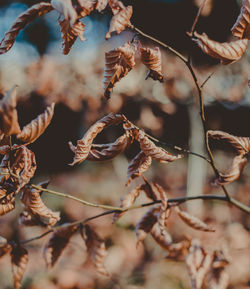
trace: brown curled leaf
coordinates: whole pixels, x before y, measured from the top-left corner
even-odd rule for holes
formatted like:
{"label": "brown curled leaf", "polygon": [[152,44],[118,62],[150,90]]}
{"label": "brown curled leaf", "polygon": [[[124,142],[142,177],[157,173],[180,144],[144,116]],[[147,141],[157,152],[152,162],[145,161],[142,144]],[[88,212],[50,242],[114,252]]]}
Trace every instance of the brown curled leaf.
{"label": "brown curled leaf", "polygon": [[4,256],[5,255],[10,252],[11,248],[11,244],[10,246],[7,241],[4,237],[0,236],[0,258]]}
{"label": "brown curled leaf", "polygon": [[2,155],[6,155],[10,150],[10,146],[8,145],[3,145],[5,146],[0,146],[0,154]]}
{"label": "brown curled leaf", "polygon": [[97,2],[99,1],[95,0],[78,0],[78,3],[80,7],[77,9],[79,10],[78,13],[79,17],[82,18],[87,16],[91,14],[92,10],[93,12],[96,7],[97,7],[98,3]]}
{"label": "brown curled leaf", "polygon": [[104,97],[109,98],[116,83],[120,81],[123,77],[125,77],[128,73],[135,65],[135,58],[134,60],[135,52],[135,47],[128,42],[126,44],[118,48],[105,53],[105,68],[104,72],[103,81]]}
{"label": "brown curled leaf", "polygon": [[215,230],[211,228],[206,224],[198,218],[194,216],[189,214],[189,213],[179,210],[181,209],[177,206],[176,205],[175,209],[179,217],[188,225],[194,229],[209,232],[214,232]]}
{"label": "brown curled leaf", "polygon": [[142,175],[150,166],[152,162],[152,158],[151,157],[146,155],[143,151],[140,151],[130,162],[128,167],[127,172],[128,179],[126,185],[127,187],[131,182],[132,180]]}
{"label": "brown curled leaf", "polygon": [[85,41],[86,40],[83,35],[84,34],[85,26],[80,20],[77,20],[71,27],[69,21],[65,19],[61,20],[59,20],[59,23],[61,31],[62,42],[63,54],[67,55],[70,51],[78,36],[82,41]]}
{"label": "brown curled leaf", "polygon": [[66,223],[65,226],[62,226],[54,231],[50,238],[46,244],[44,249],[43,254],[47,267],[53,267],[64,250],[68,244],[71,238],[78,229],[78,226],[68,226]]}
{"label": "brown curled leaf", "polygon": [[56,10],[63,16],[65,20],[69,21],[70,25],[73,26],[77,18],[77,13],[72,5],[72,1],[70,0],[51,0],[51,4],[55,10]]}
{"label": "brown curled leaf", "polygon": [[44,225],[43,223],[39,222],[39,220],[35,218],[35,216],[31,214],[31,213],[27,211],[22,211],[24,212],[21,212],[18,219],[18,223],[21,225],[26,226],[35,226]]}
{"label": "brown curled leaf", "polygon": [[219,178],[215,180],[215,184],[220,185],[222,185],[233,182],[239,178],[243,170],[247,163],[247,158],[243,155],[238,155],[234,157],[234,158],[230,168],[229,169],[226,173],[220,173],[220,174]]}
{"label": "brown curled leaf", "polygon": [[240,59],[244,53],[247,48],[248,40],[246,39],[233,41],[231,42],[220,43],[212,40],[208,38],[208,36],[204,33],[201,35],[196,32],[195,31],[194,36],[197,38],[192,38],[193,41],[196,42],[203,52],[214,58],[219,59],[223,65],[229,64],[234,62]]}
{"label": "brown curled leaf", "polygon": [[125,133],[117,139],[114,143],[97,145],[93,144],[92,145],[88,155],[86,159],[90,161],[102,161],[109,160],[114,158],[121,153],[124,152],[127,147],[131,144],[131,140],[127,135],[126,133]]}
{"label": "brown curled leaf", "polygon": [[73,162],[73,163],[69,164],[73,166],[73,165],[78,164],[85,160],[88,156],[91,149],[92,143],[94,139],[104,128],[112,125],[121,123],[124,119],[124,115],[118,114],[110,113],[98,121],[90,127],[83,137],[83,138],[77,141],[77,145],[75,148],[70,141],[69,145],[71,149],[74,153],[75,154]]}
{"label": "brown curled leaf", "polygon": [[22,145],[14,152],[13,157],[14,161],[11,165],[11,172],[18,176],[18,178],[13,177],[14,181],[15,191],[16,193],[29,182],[32,177],[33,177],[36,170],[36,165],[35,154],[25,146],[23,145]]}
{"label": "brown curled leaf", "polygon": [[16,99],[17,93],[16,86],[14,86],[11,90],[6,93],[4,97],[0,102],[0,128],[2,132],[6,135],[10,136],[11,135],[20,133],[20,129],[18,121],[18,117],[16,107],[17,103]]}
{"label": "brown curled leaf", "polygon": [[225,141],[228,143],[235,149],[238,154],[245,154],[249,152],[250,150],[250,138],[248,137],[238,137],[222,131],[216,131],[211,130],[207,131],[209,137],[214,138],[212,139]]}
{"label": "brown curled leaf", "polygon": [[157,195],[153,188],[153,186],[148,182],[144,176],[143,175],[143,179],[145,183],[141,186],[142,189],[145,193],[147,197],[153,201],[156,201],[157,199]]}
{"label": "brown curled leaf", "polygon": [[192,288],[198,289],[202,289],[202,285],[203,285],[206,274],[208,273],[212,263],[212,256],[211,254],[207,254],[201,246],[199,241],[195,239],[191,241],[191,245],[189,249],[189,253],[186,258],[186,263],[191,282]]}
{"label": "brown curled leaf", "polygon": [[98,0],[95,8],[97,8],[95,9],[99,11],[97,12],[102,12],[106,7],[108,3],[108,0]]}
{"label": "brown curled leaf", "polygon": [[104,265],[104,260],[107,254],[104,241],[90,226],[86,225],[84,227],[84,233],[82,229],[81,234],[82,236],[87,248],[87,250],[89,257],[96,268],[98,272],[106,276],[110,275],[107,271]]}
{"label": "brown curled leaf", "polygon": [[166,256],[167,259],[171,259],[177,261],[183,261],[187,254],[188,254],[190,245],[190,240],[188,239],[186,239],[179,242],[175,243],[168,244],[170,245],[167,248],[168,252]]}
{"label": "brown curled leaf", "polygon": [[23,128],[20,134],[17,135],[17,138],[25,143],[26,145],[34,142],[42,134],[49,125],[52,119],[54,112],[54,108],[55,104],[53,102],[51,105],[46,108],[46,110],[35,119],[33,120],[24,127]]}
{"label": "brown curled leaf", "polygon": [[[27,216],[26,221],[28,221],[28,219],[35,219],[40,223],[46,226],[54,226],[60,219],[60,212],[54,212],[46,206],[43,202],[41,198],[41,195],[42,191],[34,188],[25,187],[22,192],[21,200],[25,207],[25,209],[31,216],[32,217]],[[24,217],[23,215],[23,219],[24,221]]]}
{"label": "brown curled leaf", "polygon": [[5,204],[0,204],[0,216],[2,216],[8,213],[13,210],[14,210],[15,206],[15,202],[13,197],[13,200]]}
{"label": "brown curled leaf", "polygon": [[133,10],[132,6],[127,6],[112,17],[109,30],[107,33],[105,38],[108,39],[111,37],[111,33],[114,32],[115,32],[118,34],[125,30],[126,27],[131,26],[130,19],[132,15],[133,11]]}
{"label": "brown curled leaf", "polygon": [[27,250],[20,245],[15,244],[15,245],[12,246],[11,257],[11,261],[13,274],[14,288],[16,289],[20,289],[21,287],[21,282],[28,263],[28,254]]}
{"label": "brown curled leaf", "polygon": [[157,215],[160,210],[160,206],[157,206],[150,208],[143,216],[137,224],[135,229],[136,239],[137,237],[137,242],[136,246],[137,246],[145,239],[146,235],[150,232],[154,225],[157,221]]}
{"label": "brown curled leaf", "polygon": [[167,152],[167,151],[162,148],[155,145],[145,134],[142,130],[139,130],[137,133],[137,139],[140,144],[141,151],[142,150],[145,154],[145,155],[149,156],[158,161],[163,163],[172,162],[184,156],[180,155],[175,156]]}
{"label": "brown curled leaf", "polygon": [[112,11],[113,15],[116,15],[117,14],[124,9],[125,9],[125,7],[123,3],[121,1],[117,0],[108,0],[108,2],[109,6]]}
{"label": "brown curled leaf", "polygon": [[159,194],[159,195],[161,202],[160,210],[158,214],[157,215],[157,222],[159,225],[161,230],[164,231],[166,226],[166,222],[170,215],[170,210],[168,207],[168,199],[167,195],[165,191],[159,184],[155,183],[154,184],[155,186]]}
{"label": "brown curled leaf", "polygon": [[0,44],[0,54],[3,54],[10,50],[14,43],[20,31],[28,24],[35,20],[36,18],[49,12],[54,9],[50,3],[43,2],[38,3],[32,6],[18,17],[15,21],[13,25],[11,27],[5,34]]}
{"label": "brown curled leaf", "polygon": [[245,38],[250,39],[250,27],[249,29],[250,23],[250,0],[243,0],[241,9],[240,14],[237,19],[234,25],[231,30],[232,30],[232,34],[236,37],[241,38],[239,39]]}
{"label": "brown curled leaf", "polygon": [[[125,208],[130,206],[133,205],[136,200],[139,196],[142,190],[142,185],[140,186],[138,186],[131,191],[127,194],[126,195],[121,201],[121,205],[120,206],[121,208]],[[125,214],[125,212],[118,212],[114,214],[112,221],[113,222],[117,221],[117,220]]]}
{"label": "brown curled leaf", "polygon": [[151,230],[151,234],[154,239],[162,248],[167,249],[168,249],[170,244],[172,244],[172,238],[171,236],[166,229],[167,228],[162,229],[159,223],[156,223]]}
{"label": "brown curled leaf", "polygon": [[146,78],[150,77],[154,80],[158,80],[161,82],[163,82],[162,66],[161,53],[159,48],[157,47],[153,48],[149,48],[141,47],[140,50],[141,60],[145,66],[149,69],[149,71]]}

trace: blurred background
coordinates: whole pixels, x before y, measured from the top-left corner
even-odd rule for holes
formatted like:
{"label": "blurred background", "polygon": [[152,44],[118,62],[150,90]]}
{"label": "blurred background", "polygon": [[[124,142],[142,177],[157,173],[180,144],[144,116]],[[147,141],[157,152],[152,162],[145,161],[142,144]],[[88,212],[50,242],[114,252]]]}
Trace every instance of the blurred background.
{"label": "blurred background", "polygon": [[[111,17],[110,10],[102,14],[95,12],[82,20],[86,26],[84,43],[78,39],[67,57],[61,53],[61,33],[57,22],[58,14],[53,11],[29,24],[20,34],[12,49],[0,57],[0,97],[14,85],[18,85],[18,113],[20,125],[25,125],[42,112],[49,103],[56,102],[55,115],[47,130],[30,148],[35,152],[38,166],[34,182],[50,178],[52,189],[69,193],[96,203],[119,205],[121,197],[142,181],[134,181],[129,188],[125,188],[127,165],[140,149],[134,144],[122,155],[111,161],[99,163],[84,162],[73,168],[68,165],[74,157],[68,146],[68,141],[75,143],[94,122],[110,112],[120,112],[145,131],[163,141],[205,154],[204,144],[197,103],[197,95],[191,75],[182,62],[169,52],[162,50],[164,83],[159,83],[149,79],[145,81],[146,69],[137,59],[135,68],[116,85],[109,101],[103,99],[102,82],[105,52],[117,47],[132,39],[134,34],[128,31],[104,41]],[[47,273],[41,255],[44,239],[28,245],[31,261],[24,280],[24,288],[119,288],[115,280],[119,279],[121,288],[190,288],[185,263],[164,260],[162,250],[148,237],[143,248],[136,249],[133,230],[143,211],[137,210],[129,213],[115,225],[111,225],[111,216],[91,223],[105,239],[108,249],[107,268],[116,277],[111,281],[97,275],[94,269],[85,262],[85,250],[80,238],[76,237],[53,270]],[[139,0],[135,1],[123,1],[125,5],[133,5],[132,23],[141,30],[172,46],[186,55],[190,54],[201,83],[214,70],[214,75],[205,86],[204,93],[208,129],[221,130],[239,136],[250,136],[250,90],[247,84],[250,71],[250,49],[238,63],[221,67],[217,61],[205,55],[189,39],[185,34],[191,27],[202,0]],[[187,205],[187,209],[211,223],[218,230],[213,234],[195,232],[172,217],[168,229],[176,240],[181,239],[184,232],[192,237],[199,237],[207,247],[225,248],[233,260],[229,266],[230,288],[245,289],[250,287],[249,235],[250,219],[246,214],[220,203],[209,203],[193,202]],[[203,194],[222,194],[220,188],[211,185],[214,177],[211,168],[202,160],[189,156],[170,164],[159,164],[154,162],[145,175],[151,181],[159,182],[169,193],[169,197]],[[222,42],[231,40],[231,29],[239,13],[241,0],[209,0],[198,22],[197,29],[199,33],[206,32],[211,39]],[[44,195],[49,208],[61,210],[62,222],[69,222],[97,214],[100,210],[84,207],[72,201]],[[18,203],[15,210],[0,219],[0,235],[10,239],[25,239],[41,233],[43,228],[21,228],[17,222],[18,215],[23,209]],[[19,15],[38,1],[17,1],[1,0],[0,5],[0,39]],[[249,164],[239,180],[227,186],[231,195],[246,204],[250,204]],[[212,146],[217,166],[224,172],[232,162],[233,152],[213,141]],[[11,275],[8,256],[0,260],[0,288],[11,288]],[[104,131],[97,139],[100,144],[114,141],[122,132],[121,127],[113,128]],[[146,201],[143,197],[138,202]]]}

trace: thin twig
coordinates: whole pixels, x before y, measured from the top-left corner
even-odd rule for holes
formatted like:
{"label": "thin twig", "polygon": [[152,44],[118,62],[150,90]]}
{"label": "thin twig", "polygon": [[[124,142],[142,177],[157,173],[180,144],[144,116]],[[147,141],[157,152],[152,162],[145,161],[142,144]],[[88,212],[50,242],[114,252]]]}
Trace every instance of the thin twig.
{"label": "thin twig", "polygon": [[[227,203],[227,198],[223,196],[213,195],[199,195],[197,196],[183,197],[177,198],[173,198],[168,200],[168,203],[173,204],[177,203],[176,204],[178,205],[184,202],[189,201],[200,199],[207,200],[213,200],[226,201]],[[67,224],[68,225],[63,224],[64,228],[68,226],[73,226],[77,225],[84,224],[90,221],[106,215],[109,215],[117,212],[121,210],[109,210],[107,211],[102,213],[91,217],[80,220]],[[19,243],[22,244],[26,244],[36,240],[38,240],[55,231],[61,228],[62,226],[63,225],[58,225],[60,226],[56,226],[40,235],[37,236],[29,239],[20,241]],[[141,208],[154,205],[162,202],[160,201],[162,200],[157,200],[155,201],[138,205],[131,206],[126,208],[119,208],[117,209],[122,209],[122,211],[127,211]]]}
{"label": "thin twig", "polygon": [[200,7],[199,8],[199,9],[196,16],[192,26],[191,29],[190,34],[193,36],[195,29],[196,26],[202,11],[206,4],[207,0],[204,0]]}

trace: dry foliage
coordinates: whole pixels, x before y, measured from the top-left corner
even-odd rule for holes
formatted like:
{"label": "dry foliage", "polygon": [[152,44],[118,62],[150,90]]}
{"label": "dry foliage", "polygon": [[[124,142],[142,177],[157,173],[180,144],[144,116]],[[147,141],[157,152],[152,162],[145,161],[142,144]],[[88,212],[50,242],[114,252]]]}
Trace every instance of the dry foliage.
{"label": "dry foliage", "polygon": [[240,14],[237,19],[236,22],[232,28],[232,34],[236,37],[240,38],[241,39],[245,38],[250,39],[250,1],[248,0],[243,0],[241,9]]}
{"label": "dry foliage", "polygon": [[55,230],[46,244],[44,248],[44,253],[43,253],[46,264],[49,267],[53,267],[58,260],[66,246],[67,246],[71,238],[75,233],[78,229],[78,226],[68,226],[66,223],[65,226],[61,226],[60,228]]}
{"label": "dry foliage", "polygon": [[240,59],[246,50],[247,49],[248,41],[247,39],[243,39],[237,40],[230,42],[220,43],[212,40],[204,33],[201,35],[196,32],[195,31],[194,36],[196,37],[191,39],[196,42],[202,50],[205,53],[212,57],[220,60],[223,65],[229,64],[234,62]]}

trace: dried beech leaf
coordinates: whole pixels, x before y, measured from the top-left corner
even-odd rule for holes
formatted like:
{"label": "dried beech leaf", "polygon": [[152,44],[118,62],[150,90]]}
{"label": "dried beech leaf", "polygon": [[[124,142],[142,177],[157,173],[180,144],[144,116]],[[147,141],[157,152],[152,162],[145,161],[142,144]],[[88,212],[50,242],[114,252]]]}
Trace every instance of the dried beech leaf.
{"label": "dried beech leaf", "polygon": [[157,189],[157,190],[159,193],[160,198],[161,202],[160,210],[158,214],[157,215],[157,221],[159,225],[161,230],[164,231],[164,230],[166,226],[166,222],[168,218],[170,215],[170,209],[168,209],[168,200],[167,195],[165,191],[159,184],[156,183],[154,184]]}
{"label": "dried beech leaf", "polygon": [[145,183],[145,184],[142,185],[141,188],[145,193],[147,197],[153,201],[156,201],[157,200],[157,196],[151,184],[147,181],[145,177],[143,175],[143,179]]}
{"label": "dried beech leaf", "polygon": [[60,14],[64,16],[64,20],[65,19],[69,21],[71,26],[73,26],[77,18],[77,13],[73,7],[72,5],[72,1],[70,0],[51,0],[51,4],[55,10],[57,10]]}
{"label": "dried beech leaf", "polygon": [[65,19],[62,20],[59,20],[59,23],[61,31],[62,42],[63,54],[67,55],[70,51],[78,36],[83,41],[85,41],[86,40],[83,35],[84,34],[85,26],[80,20],[77,20],[71,27],[69,21]]}
{"label": "dried beech leaf", "polygon": [[0,204],[0,216],[2,216],[8,213],[13,210],[14,210],[15,206],[15,202],[13,197],[13,200],[8,202],[9,203],[4,204]]}
{"label": "dried beech leaf", "polygon": [[[138,186],[127,194],[121,201],[121,205],[120,206],[121,208],[125,208],[130,206],[133,205],[136,200],[139,196],[142,190],[142,186]],[[112,222],[114,222],[116,221],[126,213],[124,212],[118,212],[114,214]]]}
{"label": "dried beech leaf", "polygon": [[97,11],[102,12],[106,7],[108,3],[108,0],[98,0],[96,6],[96,10],[99,10]]}
{"label": "dried beech leaf", "polygon": [[229,280],[229,276],[227,272],[225,270],[226,267],[229,263],[227,259],[224,255],[222,251],[215,251],[213,257],[211,269],[205,281],[205,289],[226,289],[228,288]]}
{"label": "dried beech leaf", "polygon": [[82,18],[87,16],[91,14],[91,13],[96,7],[97,4],[98,6],[97,0],[78,0],[78,2],[80,6],[80,11],[78,13],[79,17],[81,17]]}
{"label": "dried beech leaf", "polygon": [[25,207],[26,211],[30,213],[34,218],[32,219],[36,219],[41,223],[47,226],[52,226],[56,224],[60,219],[60,212],[54,212],[47,207],[43,202],[41,198],[41,195],[42,191],[34,188],[31,188],[25,187],[22,193],[21,200]]}
{"label": "dried beech leaf", "polygon": [[240,137],[234,136],[228,133],[221,131],[216,131],[210,130],[206,133],[208,133],[208,136],[214,139],[219,140],[225,141],[231,145],[237,152],[239,154],[245,154],[249,152],[250,150],[250,138],[248,137]]}
{"label": "dried beech leaf", "polygon": [[7,154],[10,150],[10,146],[8,145],[3,145],[5,146],[0,146],[0,154],[3,155]]}
{"label": "dried beech leaf", "polygon": [[149,156],[158,161],[163,163],[172,162],[184,156],[180,155],[175,156],[167,152],[167,151],[160,147],[157,147],[145,134],[142,130],[139,130],[137,134],[137,139],[140,144],[141,151],[142,150],[145,154],[145,155]]}
{"label": "dried beech leaf", "polygon": [[70,141],[69,145],[71,149],[74,153],[75,154],[73,162],[73,163],[69,165],[74,165],[80,163],[85,160],[88,156],[91,149],[92,143],[94,139],[104,128],[112,125],[121,123],[124,119],[123,115],[111,113],[101,119],[91,126],[85,134],[83,138],[77,141],[77,145],[75,148]]}
{"label": "dried beech leaf", "polygon": [[162,248],[167,249],[172,242],[172,238],[171,236],[165,228],[164,227],[164,231],[161,227],[159,223],[156,223],[151,230],[151,234],[154,239]]}
{"label": "dried beech leaf", "polygon": [[7,241],[4,237],[0,236],[0,258],[7,254],[9,251],[10,253],[11,248],[11,244],[10,246]]}
{"label": "dried beech leaf", "polygon": [[148,233],[150,232],[154,225],[157,221],[157,215],[160,210],[160,206],[155,206],[157,207],[153,207],[146,212],[137,224],[135,230],[135,232],[137,240],[137,246],[144,240],[147,234]]}
{"label": "dried beech leaf", "polygon": [[215,184],[220,185],[227,184],[225,183],[230,183],[238,179],[247,163],[247,158],[243,155],[239,155],[235,156],[231,165],[231,166],[227,172],[223,174],[221,172],[219,178],[215,180]]}
{"label": "dried beech leaf", "polygon": [[181,241],[177,243],[173,243],[169,244],[167,248],[168,252],[168,253],[166,256],[166,258],[171,259],[177,261],[183,261],[187,254],[188,254],[190,245],[190,240],[186,239],[186,240]]}
{"label": "dried beech leaf", "polygon": [[126,185],[127,187],[131,182],[132,180],[142,175],[150,166],[152,162],[152,158],[151,157],[146,155],[143,151],[140,151],[130,162],[128,167],[127,172],[128,179]]}
{"label": "dried beech leaf", "polygon": [[0,115],[1,119],[0,128],[1,130],[4,134],[10,136],[8,135],[16,134],[20,133],[20,128],[19,126],[17,113],[16,106],[17,103],[16,98],[17,93],[16,88],[16,86],[6,93],[4,97],[0,102]]}
{"label": "dried beech leaf", "polygon": [[43,223],[39,222],[39,220],[35,218],[36,217],[27,211],[23,211],[19,216],[18,221],[19,224],[25,226],[35,226],[44,225]]}
{"label": "dried beech leaf", "polygon": [[0,44],[0,54],[3,54],[10,50],[14,43],[19,33],[25,26],[33,21],[38,17],[43,15],[49,12],[54,9],[50,3],[43,2],[38,3],[32,6],[18,17],[15,21],[13,25],[11,27],[5,34]]}
{"label": "dried beech leaf", "polygon": [[189,213],[182,211],[181,211],[179,207],[175,207],[175,209],[179,217],[188,225],[194,229],[209,232],[214,232],[215,230],[211,228],[206,224],[198,218],[189,214]]}
{"label": "dried beech leaf", "polygon": [[64,228],[64,226],[62,226],[54,231],[49,240],[46,244],[43,253],[46,264],[49,267],[53,267],[64,250],[68,244],[71,238],[77,230],[79,226],[68,226],[66,223]]}
{"label": "dried beech leaf", "polygon": [[14,181],[14,185],[15,187],[16,193],[23,187],[28,183],[33,176],[36,170],[36,165],[35,154],[25,146],[22,145],[15,151],[13,157],[14,161],[11,165],[11,172],[18,176],[18,178],[13,177]]}
{"label": "dried beech leaf", "polygon": [[33,143],[45,130],[49,125],[52,119],[54,112],[54,103],[51,104],[51,105],[46,108],[46,110],[35,119],[33,120],[22,129],[21,133],[17,135],[17,138],[27,144]]}
{"label": "dried beech leaf", "polygon": [[162,66],[161,53],[159,48],[158,47],[152,48],[147,48],[144,47],[140,48],[141,59],[143,63],[149,70],[149,71],[146,78],[150,77],[154,80],[158,80],[161,82],[163,81]]}
{"label": "dried beech leaf", "polygon": [[131,143],[131,141],[127,134],[125,133],[117,139],[114,143],[97,145],[93,144],[92,143],[91,149],[87,157],[87,160],[92,161],[102,161],[109,160],[114,158],[121,153],[125,151],[125,150]]}
{"label": "dried beech leaf", "polygon": [[14,286],[15,289],[20,289],[21,287],[21,282],[28,263],[28,254],[27,250],[20,245],[13,245],[11,253],[11,261],[13,274]]}
{"label": "dried beech leaf", "polygon": [[198,240],[194,239],[191,244],[189,251],[189,253],[186,258],[186,263],[191,281],[192,288],[199,289],[201,289],[204,281],[204,279],[210,268],[212,263],[212,257],[209,253],[208,255],[201,246]]}
{"label": "dried beech leaf", "polygon": [[221,63],[225,65],[228,64],[232,63],[240,59],[244,53],[247,48],[248,40],[246,39],[233,41],[231,42],[220,43],[212,40],[208,38],[208,36],[204,33],[201,35],[195,32],[194,35],[196,38],[191,39],[196,42],[202,50],[205,53],[214,58],[221,60]]}
{"label": "dried beech leaf", "polygon": [[250,24],[250,0],[243,0],[241,9],[240,14],[237,19],[236,22],[232,28],[232,34],[236,37],[241,38],[239,39],[245,38],[250,39],[250,32],[249,28]]}
{"label": "dried beech leaf", "polygon": [[132,6],[127,6],[112,17],[109,30],[106,35],[106,39],[108,39],[111,37],[111,33],[114,32],[115,32],[118,34],[120,34],[126,27],[131,26],[130,19],[132,15],[133,11],[133,10]]}
{"label": "dried beech leaf", "polygon": [[109,98],[116,83],[121,80],[121,78],[125,77],[128,73],[135,65],[135,60],[134,58],[135,54],[135,47],[128,42],[125,45],[118,48],[105,53],[105,67],[103,80],[104,96],[107,98]]}
{"label": "dried beech leaf", "polygon": [[125,9],[125,7],[123,3],[121,1],[117,0],[108,0],[108,2],[109,6],[112,11],[113,15],[114,15],[118,14],[121,10]]}
{"label": "dried beech leaf", "polygon": [[82,231],[82,236],[85,242],[87,249],[88,254],[91,260],[96,268],[98,272],[106,276],[110,275],[107,271],[104,266],[104,260],[107,254],[104,241],[90,226],[86,225],[84,227],[84,234]]}

